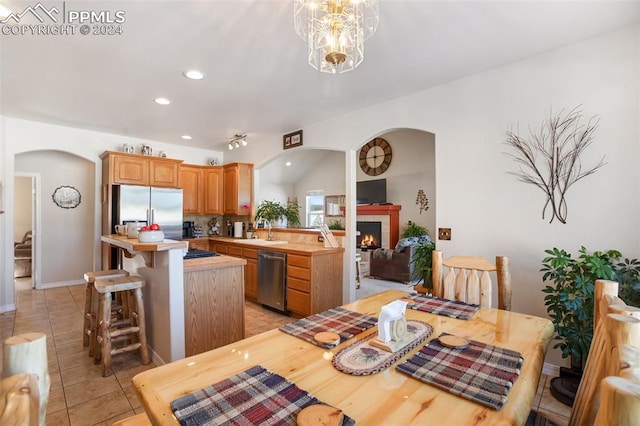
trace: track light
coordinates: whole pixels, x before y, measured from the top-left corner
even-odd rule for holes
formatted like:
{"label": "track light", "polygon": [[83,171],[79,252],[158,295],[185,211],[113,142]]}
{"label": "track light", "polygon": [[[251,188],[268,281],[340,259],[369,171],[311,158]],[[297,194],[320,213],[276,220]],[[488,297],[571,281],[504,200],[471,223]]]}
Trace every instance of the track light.
{"label": "track light", "polygon": [[229,142],[228,146],[230,151],[234,149],[234,148],[238,148],[242,145],[243,146],[247,146],[247,144],[246,135],[238,134],[236,134]]}

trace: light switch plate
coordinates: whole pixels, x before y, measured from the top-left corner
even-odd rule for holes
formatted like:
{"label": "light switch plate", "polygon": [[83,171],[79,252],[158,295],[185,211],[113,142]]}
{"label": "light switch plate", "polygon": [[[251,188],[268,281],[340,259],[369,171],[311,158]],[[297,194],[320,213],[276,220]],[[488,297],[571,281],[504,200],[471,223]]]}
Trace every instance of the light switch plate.
{"label": "light switch plate", "polygon": [[438,239],[441,240],[451,240],[451,228],[438,228]]}

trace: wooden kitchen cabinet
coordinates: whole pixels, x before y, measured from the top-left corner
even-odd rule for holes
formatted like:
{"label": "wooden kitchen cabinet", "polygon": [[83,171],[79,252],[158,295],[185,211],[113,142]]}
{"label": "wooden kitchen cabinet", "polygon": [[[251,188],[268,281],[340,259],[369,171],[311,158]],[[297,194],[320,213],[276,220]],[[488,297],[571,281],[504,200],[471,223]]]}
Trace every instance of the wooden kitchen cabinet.
{"label": "wooden kitchen cabinet", "polygon": [[257,300],[258,278],[257,253],[257,249],[253,249],[243,248],[242,251],[243,258],[248,262],[245,266],[245,298],[248,298],[252,300]]}
{"label": "wooden kitchen cabinet", "polygon": [[106,151],[100,157],[103,162],[103,184],[109,185],[117,184],[179,188],[179,168],[182,160],[171,159],[138,155],[110,151]]}
{"label": "wooden kitchen cabinet", "polygon": [[209,250],[221,254],[229,255],[229,244],[223,243],[224,242],[214,241],[210,240],[209,245]]}
{"label": "wooden kitchen cabinet", "polygon": [[223,213],[223,196],[222,173],[222,167],[218,166],[202,166],[183,164],[180,168],[180,186],[183,190],[183,213],[196,215],[205,214],[209,214],[214,215]]}
{"label": "wooden kitchen cabinet", "polygon": [[253,164],[243,163],[234,163],[223,166],[223,183],[224,189],[223,193],[224,207],[224,214],[244,216],[251,215],[253,202]]}
{"label": "wooden kitchen cabinet", "polygon": [[329,252],[320,254],[310,255],[288,254],[287,259],[287,307],[294,315],[303,317],[321,312],[342,304],[342,253]]}
{"label": "wooden kitchen cabinet", "polygon": [[209,251],[209,247],[210,245],[208,239],[204,238],[199,238],[201,239],[189,239],[185,240],[189,243],[189,249],[197,249],[202,250]]}
{"label": "wooden kitchen cabinet", "polygon": [[224,213],[223,182],[223,168],[220,166],[211,166],[203,168],[204,197],[203,202],[203,213],[209,215],[220,215]]}
{"label": "wooden kitchen cabinet", "polygon": [[180,186],[183,191],[183,214],[194,214],[192,215],[202,214],[203,210],[203,196],[204,192],[203,181],[203,172],[202,167],[182,164],[180,168],[179,176],[180,182]]}

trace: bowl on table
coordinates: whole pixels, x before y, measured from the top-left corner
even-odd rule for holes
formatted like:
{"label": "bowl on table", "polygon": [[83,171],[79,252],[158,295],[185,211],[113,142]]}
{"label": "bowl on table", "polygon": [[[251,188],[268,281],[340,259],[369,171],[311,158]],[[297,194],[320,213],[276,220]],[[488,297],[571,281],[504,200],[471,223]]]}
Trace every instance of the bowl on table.
{"label": "bowl on table", "polygon": [[160,230],[142,230],[138,232],[138,241],[142,243],[147,243],[160,242],[164,240],[164,232]]}

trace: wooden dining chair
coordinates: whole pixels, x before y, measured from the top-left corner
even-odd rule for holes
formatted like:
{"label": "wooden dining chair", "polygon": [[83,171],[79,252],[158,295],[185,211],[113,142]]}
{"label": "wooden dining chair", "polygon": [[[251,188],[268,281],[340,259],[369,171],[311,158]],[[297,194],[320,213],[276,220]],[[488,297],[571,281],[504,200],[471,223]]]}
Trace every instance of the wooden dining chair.
{"label": "wooden dining chair", "polygon": [[464,256],[454,256],[444,260],[442,251],[434,250],[432,254],[432,280],[434,296],[442,298],[476,304],[485,307],[493,307],[493,283],[490,272],[496,272],[498,298],[497,309],[511,310],[511,275],[509,269],[509,258],[505,256],[497,256],[494,265],[482,257]]}
{"label": "wooden dining chair", "polygon": [[629,426],[639,424],[640,420],[640,309],[626,304],[618,296],[618,282],[597,279],[595,283],[594,306],[594,334],[579,387],[573,405],[569,421],[569,426],[604,425]]}

